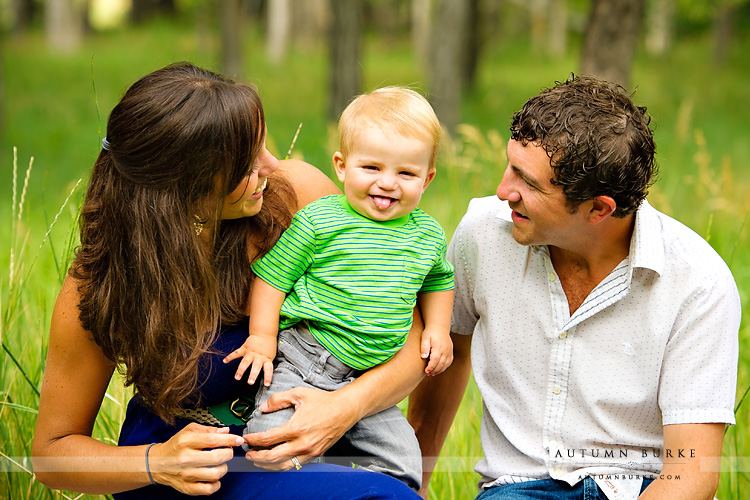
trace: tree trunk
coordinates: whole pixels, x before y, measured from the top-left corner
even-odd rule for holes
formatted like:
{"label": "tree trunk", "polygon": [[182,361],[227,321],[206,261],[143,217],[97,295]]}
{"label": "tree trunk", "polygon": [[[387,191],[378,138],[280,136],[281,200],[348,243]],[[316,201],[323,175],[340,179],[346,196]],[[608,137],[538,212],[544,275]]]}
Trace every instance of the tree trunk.
{"label": "tree trunk", "polygon": [[47,44],[50,49],[63,52],[70,52],[76,49],[81,44],[83,27],[81,22],[82,18],[76,7],[76,2],[73,0],[47,0],[45,7],[45,27]]}
{"label": "tree trunk", "polygon": [[721,66],[725,61],[727,56],[732,36],[732,18],[734,6],[725,3],[720,6],[714,22],[714,63]]}
{"label": "tree trunk", "polygon": [[289,41],[291,15],[290,10],[290,0],[269,0],[267,16],[267,34],[266,43],[268,60],[274,64],[279,64],[283,59],[286,53]]}
{"label": "tree trunk", "polygon": [[173,15],[176,11],[174,0],[131,0],[131,9],[130,16],[133,22],[137,23],[141,23],[158,15]]}
{"label": "tree trunk", "polygon": [[645,45],[646,49],[650,54],[658,56],[665,54],[671,47],[673,34],[672,29],[674,10],[674,0],[652,0],[647,19],[647,31],[645,39]]}
{"label": "tree trunk", "polygon": [[531,0],[528,2],[530,18],[531,49],[534,54],[539,54],[543,52],[546,47],[546,42],[548,34],[548,22],[549,0]]}
{"label": "tree trunk", "polygon": [[467,0],[441,0],[438,9],[437,21],[432,39],[431,64],[431,101],[437,115],[443,124],[449,131],[453,132],[460,119],[460,115],[463,77],[461,70],[464,66],[461,59],[464,54],[463,49],[466,37],[467,20],[469,15],[469,4]]}
{"label": "tree trunk", "polygon": [[12,8],[14,13],[13,32],[17,34],[19,33],[23,33],[30,28],[38,10],[38,5],[32,0],[12,0]]}
{"label": "tree trunk", "polygon": [[242,29],[244,12],[243,5],[243,0],[222,0],[220,8],[221,10],[221,49],[222,73],[227,76],[234,78],[241,78],[243,69],[242,60],[243,56],[242,43]]}
{"label": "tree trunk", "polygon": [[[348,3],[350,0],[293,0],[292,19],[292,36],[295,44],[305,46],[317,43],[322,39],[326,39],[326,34],[331,22],[331,9],[338,7],[336,4],[341,3]],[[355,3],[361,3],[361,0],[355,0]]]}
{"label": "tree trunk", "polygon": [[551,0],[549,5],[548,14],[548,28],[547,51],[551,56],[558,57],[564,55],[567,49],[568,13],[567,0]]}
{"label": "tree trunk", "polygon": [[197,46],[203,48],[210,47],[212,43],[213,28],[216,14],[216,10],[211,6],[204,2],[199,2],[193,7],[193,11],[196,33]]}
{"label": "tree trunk", "polygon": [[594,0],[591,8],[583,46],[581,62],[581,73],[587,75],[594,75],[609,81],[617,83],[627,88],[629,84],[629,78],[632,60],[642,22],[645,0]]}
{"label": "tree trunk", "polygon": [[80,17],[81,27],[81,31],[83,35],[88,35],[93,33],[94,29],[91,24],[90,20],[89,13],[91,9],[91,0],[79,0],[77,8],[78,14]]}
{"label": "tree trunk", "polygon": [[366,23],[368,27],[373,29],[380,35],[382,39],[388,42],[395,42],[408,31],[412,7],[402,0],[379,0],[375,2],[365,2],[363,5]]}
{"label": "tree trunk", "polygon": [[428,71],[430,39],[432,26],[433,12],[433,0],[412,0],[411,4],[412,10],[411,14],[412,30],[411,28],[413,49],[422,67],[426,72]]}
{"label": "tree trunk", "polygon": [[486,36],[485,30],[482,21],[482,16],[480,12],[480,0],[468,0],[464,33],[463,37],[463,56],[460,58],[463,62],[461,74],[463,76],[462,89],[473,89],[475,86],[481,52],[485,42]]}
{"label": "tree trunk", "polygon": [[[5,130],[5,79],[4,68],[5,64],[4,61],[0,60],[0,134],[4,134]],[[4,53],[4,48],[5,40],[3,36],[0,36],[0,53]]]}
{"label": "tree trunk", "polygon": [[361,0],[333,0],[331,4],[332,10],[332,21],[329,32],[329,46],[331,63],[330,80],[330,95],[328,111],[328,118],[332,121],[337,121],[340,114],[353,97],[360,91],[361,81],[361,73],[359,59],[361,48],[361,30],[362,4]]}

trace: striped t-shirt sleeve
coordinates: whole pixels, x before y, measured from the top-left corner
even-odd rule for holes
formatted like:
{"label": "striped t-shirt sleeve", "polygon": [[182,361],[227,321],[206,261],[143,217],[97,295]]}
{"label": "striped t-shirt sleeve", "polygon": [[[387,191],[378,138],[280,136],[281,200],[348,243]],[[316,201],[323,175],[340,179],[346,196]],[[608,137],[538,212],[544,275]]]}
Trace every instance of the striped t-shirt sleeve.
{"label": "striped t-shirt sleeve", "polygon": [[274,287],[286,293],[291,291],[296,281],[303,275],[313,262],[316,247],[315,236],[315,227],[304,212],[298,212],[293,218],[289,228],[284,232],[278,241],[270,251],[251,266],[256,275]]}
{"label": "striped t-shirt sleeve", "polygon": [[446,259],[447,244],[444,233],[439,249],[438,257],[434,265],[430,271],[426,276],[420,291],[421,293],[444,291],[450,290],[454,288],[454,266]]}

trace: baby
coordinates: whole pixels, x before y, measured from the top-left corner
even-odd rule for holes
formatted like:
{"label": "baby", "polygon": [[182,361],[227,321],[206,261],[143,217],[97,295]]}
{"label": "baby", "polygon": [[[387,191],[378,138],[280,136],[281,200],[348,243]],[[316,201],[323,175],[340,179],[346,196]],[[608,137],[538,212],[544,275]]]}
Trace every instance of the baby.
{"label": "baby", "polygon": [[[247,432],[258,432],[281,425],[292,416],[293,408],[264,414],[257,408],[274,393],[301,386],[334,391],[368,369],[387,361],[405,344],[417,301],[425,323],[421,339],[421,356],[429,360],[425,369],[428,376],[443,372],[452,362],[452,344],[449,333],[453,296],[453,267],[445,258],[446,238],[438,222],[417,207],[422,195],[434,177],[441,127],[429,103],[419,94],[406,88],[388,87],[357,97],[343,112],[339,122],[340,150],[333,155],[334,168],[346,194],[325,197],[301,209],[273,249],[253,264],[254,278],[250,302],[249,336],[244,345],[225,358],[225,363],[242,356],[237,373],[238,380],[250,367],[248,383],[253,383],[262,369],[264,386],[257,395],[256,410],[248,423]],[[395,406],[359,421],[326,456],[343,453],[351,458],[352,465],[390,474],[417,490],[421,482],[421,459],[417,438],[400,410]]]}

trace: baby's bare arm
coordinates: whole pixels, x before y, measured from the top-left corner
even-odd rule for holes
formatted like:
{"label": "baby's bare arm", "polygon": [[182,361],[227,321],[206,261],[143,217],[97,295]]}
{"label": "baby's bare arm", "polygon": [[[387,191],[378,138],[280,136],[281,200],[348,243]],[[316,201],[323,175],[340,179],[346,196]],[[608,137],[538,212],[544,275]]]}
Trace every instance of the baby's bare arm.
{"label": "baby's bare arm", "polygon": [[447,291],[423,293],[418,296],[419,303],[425,322],[425,327],[421,341],[421,356],[425,359],[429,357],[429,362],[425,370],[427,375],[435,375],[442,372],[451,364],[453,357],[450,333],[450,324],[454,293],[452,289]]}
{"label": "baby's bare arm", "polygon": [[276,354],[276,350],[279,321],[279,314],[286,295],[283,291],[277,289],[260,278],[256,277],[253,282],[250,300],[249,335],[244,344],[224,358],[224,364],[241,357],[242,359],[238,367],[235,378],[240,380],[249,366],[251,368],[248,378],[248,383],[253,384],[262,368],[264,372],[264,385],[270,385],[273,369],[273,360]]}

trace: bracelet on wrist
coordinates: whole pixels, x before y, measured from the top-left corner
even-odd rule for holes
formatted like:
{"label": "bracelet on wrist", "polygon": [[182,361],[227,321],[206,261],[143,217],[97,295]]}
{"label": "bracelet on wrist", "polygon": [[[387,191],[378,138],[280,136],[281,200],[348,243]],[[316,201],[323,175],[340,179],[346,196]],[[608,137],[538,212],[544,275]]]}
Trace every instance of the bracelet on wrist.
{"label": "bracelet on wrist", "polygon": [[152,485],[156,485],[157,484],[154,480],[151,474],[149,464],[149,453],[150,449],[157,443],[150,443],[146,449],[145,456],[145,458],[146,470],[148,478]]}

